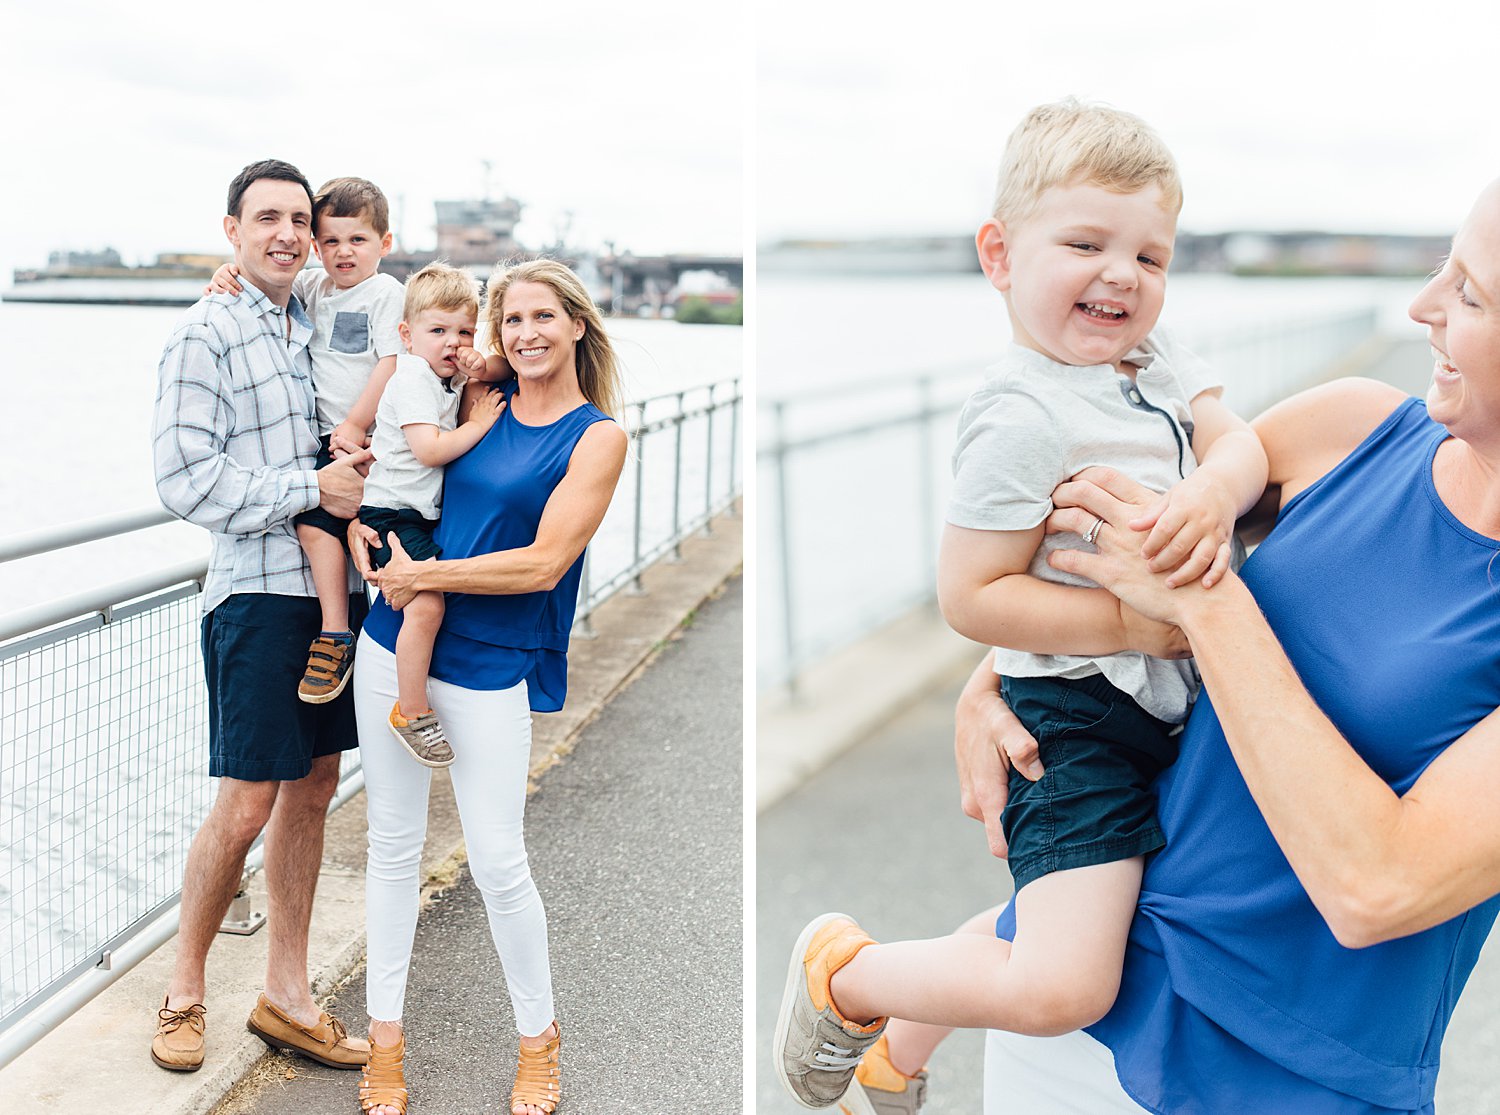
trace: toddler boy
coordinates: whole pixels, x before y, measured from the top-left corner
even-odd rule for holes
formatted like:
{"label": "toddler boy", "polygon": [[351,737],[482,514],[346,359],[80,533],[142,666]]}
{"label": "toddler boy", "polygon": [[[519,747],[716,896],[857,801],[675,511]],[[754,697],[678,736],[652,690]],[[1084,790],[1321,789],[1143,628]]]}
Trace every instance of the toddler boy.
{"label": "toddler boy", "polygon": [[[441,504],[444,466],[476,445],[494,424],[504,404],[501,392],[484,392],[474,400],[469,420],[456,424],[461,392],[454,389],[453,376],[479,356],[473,350],[479,307],[477,284],[466,272],[441,262],[426,266],[408,279],[399,333],[407,352],[397,357],[395,371],[379,401],[372,447],[375,458],[366,480],[359,521],[377,532],[381,545],[370,549],[371,566],[382,569],[393,556],[389,538],[393,533],[408,556],[417,562],[441,555],[433,539]],[[433,646],[444,612],[443,594],[423,590],[404,606],[396,647],[398,700],[388,719],[393,734],[419,762],[434,767],[449,766],[455,756],[429,703],[426,688]]]}
{"label": "toddler boy", "polygon": [[[846,1112],[916,1111],[926,1078],[918,1070],[948,1026],[985,1027],[1041,1035],[1064,1033],[1099,1020],[1114,1002],[1146,855],[1164,844],[1150,783],[1175,758],[1177,726],[1185,719],[1198,682],[1178,631],[1140,618],[1099,587],[1051,568],[1046,554],[1075,541],[1043,534],[1054,488],[1089,465],[1108,465],[1165,494],[1133,527],[1151,528],[1142,550],[1175,587],[1199,578],[1210,587],[1228,567],[1234,520],[1260,496],[1268,474],[1264,452],[1246,424],[1229,412],[1203,363],[1156,328],[1182,195],[1175,163],[1159,137],[1133,115],[1070,100],[1033,109],[1008,141],[993,215],[975,238],[984,273],[1007,302],[1014,342],[962,410],[954,459],[955,481],[939,564],[939,597],[946,618],[962,635],[993,645],[1006,699],[1040,744],[1045,775],[1035,784],[1013,772],[1003,821],[1016,888],[1017,930],[1013,943],[996,939],[993,931],[879,946],[845,915],[826,914],[806,926],[794,950],[776,1036],[777,1075],[803,1106],[825,1107],[845,1096]],[[889,1015],[901,1019],[857,1070],[858,1059],[881,1038]]]}
{"label": "toddler boy", "polygon": [[[330,180],[315,194],[313,209],[314,249],[323,264],[323,271],[302,271],[293,282],[293,294],[302,301],[315,328],[309,348],[320,447],[316,466],[322,468],[335,457],[367,446],[379,399],[403,348],[398,331],[404,290],[398,281],[377,271],[380,261],[392,248],[387,199],[378,187],[364,179],[347,177]],[[353,637],[348,612],[351,576],[345,541],[348,522],[316,508],[295,518],[297,536],[307,558],[322,614],[321,632],[309,649],[308,663],[298,688],[299,699],[311,704],[335,700],[347,683],[353,657]],[[216,272],[208,291],[239,294],[236,266],[227,263]]]}

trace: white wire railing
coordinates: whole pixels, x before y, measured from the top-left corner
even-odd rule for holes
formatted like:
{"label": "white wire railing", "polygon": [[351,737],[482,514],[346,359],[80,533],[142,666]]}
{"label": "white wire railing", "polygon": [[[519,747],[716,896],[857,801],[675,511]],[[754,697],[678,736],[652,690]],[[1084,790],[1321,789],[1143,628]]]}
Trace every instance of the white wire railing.
{"label": "white wire railing", "polygon": [[[207,559],[195,559],[94,590],[52,597],[0,616],[0,1067],[8,1063],[176,932],[182,870],[188,844],[210,805],[204,684],[198,642],[199,606]],[[604,601],[621,590],[643,591],[640,572],[733,508],[742,486],[737,462],[743,399],[738,379],[632,403],[632,452],[612,506],[586,560],[574,637],[588,637],[590,616]],[[161,508],[147,508],[11,538],[0,544],[0,564],[171,523]],[[346,752],[332,810],[358,792],[363,783],[357,751]],[[246,864],[251,871],[261,863],[258,843]]]}

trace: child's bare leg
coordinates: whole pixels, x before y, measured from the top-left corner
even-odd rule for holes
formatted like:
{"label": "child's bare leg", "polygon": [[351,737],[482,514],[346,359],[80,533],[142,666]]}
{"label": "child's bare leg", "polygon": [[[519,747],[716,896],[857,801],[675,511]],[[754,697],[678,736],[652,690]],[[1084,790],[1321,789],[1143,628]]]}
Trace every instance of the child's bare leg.
{"label": "child's bare leg", "polygon": [[337,633],[349,631],[347,561],[343,545],[338,539],[317,527],[306,524],[298,524],[296,530],[299,542],[308,559],[311,575],[320,605],[322,615],[321,628],[324,632]]}
{"label": "child's bare leg", "polygon": [[419,593],[402,609],[403,621],[397,638],[395,652],[397,664],[399,704],[402,716],[409,719],[431,711],[426,688],[434,641],[444,616],[444,598],[441,592],[424,591]]}
{"label": "child's bare leg", "polygon": [[[893,1017],[885,1031],[888,1055],[891,1063],[897,1070],[907,1076],[913,1076],[925,1066],[938,1046],[952,1031],[953,1027],[914,1021]],[[995,934],[995,924],[1002,907],[997,906],[973,916],[956,930],[954,934],[975,934],[993,939]]]}
{"label": "child's bare leg", "polygon": [[1051,873],[1025,886],[1017,897],[1017,935],[1014,944],[977,933],[960,933],[945,938],[867,946],[833,975],[829,987],[839,1012],[853,1023],[865,1023],[886,1015],[943,1027],[991,1028],[1038,1036],[1054,1036],[1093,1023],[1107,1012],[1118,992],[1126,939],[1138,899],[1143,858],[1133,859]]}

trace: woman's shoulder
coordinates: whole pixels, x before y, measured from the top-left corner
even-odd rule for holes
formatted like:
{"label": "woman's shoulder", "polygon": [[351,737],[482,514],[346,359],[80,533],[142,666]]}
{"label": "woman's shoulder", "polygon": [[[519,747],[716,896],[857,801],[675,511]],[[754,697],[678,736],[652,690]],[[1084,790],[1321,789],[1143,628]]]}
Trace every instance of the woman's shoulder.
{"label": "woman's shoulder", "polygon": [[1343,378],[1308,389],[1273,406],[1253,421],[1252,427],[1265,448],[1270,466],[1270,484],[1282,486],[1283,503],[1293,494],[1313,483],[1345,458],[1412,396],[1386,383],[1362,378]]}

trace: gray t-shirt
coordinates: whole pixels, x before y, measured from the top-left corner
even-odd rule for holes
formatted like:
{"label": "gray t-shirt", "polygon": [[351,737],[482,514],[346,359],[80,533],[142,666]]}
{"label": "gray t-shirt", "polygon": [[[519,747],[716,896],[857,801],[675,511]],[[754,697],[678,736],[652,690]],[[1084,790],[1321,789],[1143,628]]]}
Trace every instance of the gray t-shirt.
{"label": "gray t-shirt", "polygon": [[379,272],[348,290],[339,289],[325,271],[317,270],[298,274],[293,291],[302,300],[313,323],[314,335],[309,345],[319,436],[325,436],[346,418],[364,390],[380,358],[405,352],[398,331],[404,307],[404,286],[393,277]]}
{"label": "gray t-shirt", "polygon": [[[1110,365],[1080,367],[1060,364],[1031,349],[1012,344],[962,409],[953,459],[954,484],[946,520],[959,527],[1002,531],[1025,530],[1043,522],[1052,510],[1051,491],[1086,466],[1107,465],[1157,491],[1166,491],[1195,469],[1190,401],[1206,390],[1222,390],[1202,360],[1158,328],[1126,360],[1139,368],[1134,385]],[[1173,723],[1184,721],[1197,687],[1197,674],[1192,662],[1157,659],[1136,651],[1104,656],[1046,655],[996,648],[995,671],[1017,677],[1057,676],[1070,679],[1100,673],[1155,717]],[[1096,587],[1092,581],[1053,569],[1045,559],[1054,549],[1092,548],[1070,534],[1045,535],[1028,569],[1029,575],[1055,583]]]}
{"label": "gray t-shirt", "polygon": [[402,426],[428,423],[446,432],[455,429],[461,393],[459,384],[440,378],[423,359],[405,352],[397,357],[396,369],[381,397],[371,446],[375,459],[364,484],[363,505],[396,509],[414,509],[428,519],[437,520],[441,507],[443,468],[422,465],[411,451]]}

